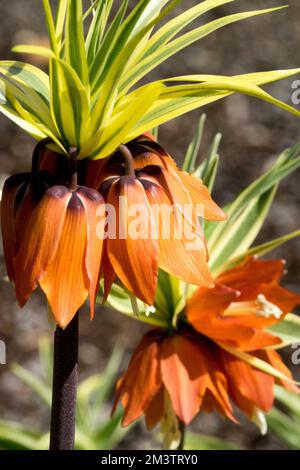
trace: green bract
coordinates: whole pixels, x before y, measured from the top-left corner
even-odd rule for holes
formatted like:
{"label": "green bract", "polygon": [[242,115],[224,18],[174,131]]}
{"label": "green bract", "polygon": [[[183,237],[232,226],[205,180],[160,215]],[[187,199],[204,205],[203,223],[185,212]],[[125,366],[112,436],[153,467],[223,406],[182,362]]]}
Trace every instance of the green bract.
{"label": "green bract", "polygon": [[300,69],[255,73],[232,77],[204,75],[174,77],[140,85],[151,71],[173,55],[202,38],[226,25],[279,9],[277,8],[231,14],[186,31],[186,27],[206,12],[236,0],[205,0],[166,22],[161,23],[181,0],[139,0],[131,12],[126,14],[129,1],[95,0],[87,11],[83,11],[81,0],[59,0],[55,19],[48,0],[43,1],[51,48],[27,45],[16,46],[13,51],[46,56],[49,60],[49,75],[34,66],[16,61],[0,61],[0,79],[5,85],[5,102],[0,104],[0,111],[38,140],[49,136],[55,143],[55,151],[67,154],[71,146],[77,146],[79,158],[101,159],[112,153],[121,143],[125,143],[150,129],[187,112],[230,95],[235,92],[247,94],[274,104],[298,116],[299,112],[265,92],[260,86],[298,73]]}

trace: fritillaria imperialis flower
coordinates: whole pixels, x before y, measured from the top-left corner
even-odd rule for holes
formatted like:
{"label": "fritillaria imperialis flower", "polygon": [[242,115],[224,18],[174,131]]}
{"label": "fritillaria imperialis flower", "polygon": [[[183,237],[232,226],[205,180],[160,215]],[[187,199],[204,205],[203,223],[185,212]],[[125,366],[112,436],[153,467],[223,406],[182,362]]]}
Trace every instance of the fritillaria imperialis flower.
{"label": "fritillaria imperialis flower", "polygon": [[185,314],[177,325],[177,330],[153,330],[146,334],[133,354],[128,370],[119,381],[116,402],[121,401],[125,410],[123,424],[128,425],[144,413],[148,428],[152,429],[158,422],[162,422],[163,430],[168,425],[174,430],[179,420],[187,426],[200,411],[215,411],[237,423],[232,406],[232,402],[250,419],[262,423],[263,413],[271,409],[274,399],[274,382],[297,392],[297,388],[292,381],[290,373],[273,347],[279,345],[281,340],[265,328],[276,323],[300,302],[299,296],[279,286],[279,282],[283,274],[284,262],[280,260],[258,260],[251,258],[240,265],[224,273],[217,280],[214,288],[199,288],[188,301]]}
{"label": "fritillaria imperialis flower", "polygon": [[[114,207],[118,226],[112,237],[108,231],[103,262],[103,268],[105,283],[105,298],[116,275],[125,287],[137,297],[149,305],[153,304],[157,282],[158,267],[187,282],[202,286],[212,286],[213,282],[207,263],[208,257],[203,232],[197,221],[200,210],[204,218],[211,220],[225,220],[225,214],[213,201],[208,190],[200,180],[178,169],[174,161],[148,133],[123,146],[111,156],[101,161],[89,162],[86,181],[87,186],[96,188],[103,196],[108,205]],[[133,206],[143,207],[143,214],[140,219],[139,236],[134,238],[128,235],[131,222],[129,212]],[[188,249],[192,239],[197,249]],[[179,226],[184,228],[180,234],[175,231]]]}
{"label": "fritillaria imperialis flower", "polygon": [[53,183],[60,180],[64,174],[63,169],[67,160],[50,152],[48,155],[38,147],[35,158],[40,160],[39,172],[36,167],[31,174],[15,175],[8,179],[4,186],[2,202],[2,227],[6,262],[9,276],[14,283],[18,302],[22,306],[26,303],[31,294],[39,285],[46,295],[51,310],[59,326],[65,329],[89,294],[91,306],[91,317],[94,313],[94,305],[99,282],[102,251],[102,239],[97,237],[97,209],[103,202],[103,198],[96,190],[75,184],[67,186]]}

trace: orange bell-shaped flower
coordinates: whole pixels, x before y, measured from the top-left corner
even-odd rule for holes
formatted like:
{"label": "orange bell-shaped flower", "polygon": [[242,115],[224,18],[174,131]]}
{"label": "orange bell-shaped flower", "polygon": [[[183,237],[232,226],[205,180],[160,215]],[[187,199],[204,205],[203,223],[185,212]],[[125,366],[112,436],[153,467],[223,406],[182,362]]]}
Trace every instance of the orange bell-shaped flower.
{"label": "orange bell-shaped flower", "polygon": [[[212,199],[208,190],[201,181],[177,168],[175,162],[155,141],[145,135],[119,148],[112,156],[100,161],[91,161],[88,165],[86,180],[87,186],[96,188],[103,196],[107,204],[115,209],[118,224],[112,238],[108,232],[104,250],[103,271],[106,298],[114,278],[118,277],[128,290],[149,305],[153,304],[157,281],[158,267],[187,282],[201,286],[211,287],[213,283],[207,262],[208,256],[203,232],[198,222],[199,206],[203,217],[212,220],[224,220],[226,216]],[[143,217],[139,217],[139,236],[134,238],[120,236],[120,232],[128,234],[132,221],[130,217],[130,209],[138,206],[143,207]]]}

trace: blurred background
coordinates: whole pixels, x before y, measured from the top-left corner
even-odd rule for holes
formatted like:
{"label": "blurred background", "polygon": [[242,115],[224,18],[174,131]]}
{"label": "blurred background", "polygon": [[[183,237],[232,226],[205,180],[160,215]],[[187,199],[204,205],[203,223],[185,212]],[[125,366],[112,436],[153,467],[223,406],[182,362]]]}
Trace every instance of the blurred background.
{"label": "blurred background", "polygon": [[[221,164],[214,195],[220,205],[227,203],[245,186],[271,164],[279,153],[300,139],[299,121],[294,117],[269,105],[244,96],[234,96],[206,107],[207,122],[203,145],[199,156],[204,155],[215,133],[222,132]],[[237,74],[258,71],[299,67],[298,43],[300,35],[300,0],[289,0],[290,8],[229,26],[213,34],[169,60],[153,74],[152,78],[194,73]],[[0,339],[5,341],[7,346],[7,365],[0,365],[0,419],[15,421],[47,431],[49,424],[49,411],[40,398],[27,386],[10,372],[13,363],[17,363],[39,375],[40,369],[37,349],[39,340],[46,335],[52,337],[53,327],[50,323],[41,294],[35,293],[24,309],[18,309],[12,287],[3,280],[5,271],[2,248],[0,254]],[[146,327],[98,306],[95,321],[90,323],[87,309],[82,309],[81,318],[80,379],[103,371],[112,352],[116,345],[125,351],[120,360],[120,368],[124,369],[128,362],[130,352],[135,346]],[[15,43],[47,43],[41,0],[11,0],[0,2],[0,59],[21,59],[9,51]],[[231,442],[236,446],[248,449],[285,449],[288,445],[272,432],[262,438],[257,428],[241,417],[241,427],[226,422],[215,415],[200,415],[192,426],[193,432],[202,432]],[[0,184],[11,174],[29,170],[34,141],[2,116],[0,116]],[[265,228],[260,236],[260,241],[275,237],[299,228],[299,208],[300,202],[299,175],[295,174],[283,182]],[[160,142],[179,164],[195,130],[200,114],[198,110],[162,126],[160,130]],[[280,250],[280,256],[287,259],[288,274],[285,279],[286,286],[300,292],[300,240],[294,240]],[[206,17],[211,19],[236,11],[277,6],[283,3],[279,0],[242,0],[218,9]],[[118,447],[127,449],[148,448],[155,444],[141,423],[125,434]],[[295,77],[268,87],[276,96],[291,104],[292,82]],[[110,399],[102,405],[100,420],[109,419]],[[178,12],[197,4],[199,0],[183,0]],[[47,65],[32,56],[31,61],[42,68]],[[289,366],[292,350],[288,350],[285,355]],[[293,371],[300,378],[300,366]]]}

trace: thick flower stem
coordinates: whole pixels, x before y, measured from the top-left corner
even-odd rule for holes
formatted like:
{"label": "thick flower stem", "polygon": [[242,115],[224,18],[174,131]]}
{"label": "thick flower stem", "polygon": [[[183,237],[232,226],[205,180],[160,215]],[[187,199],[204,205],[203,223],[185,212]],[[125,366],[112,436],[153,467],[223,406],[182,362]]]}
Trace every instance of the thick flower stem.
{"label": "thick flower stem", "polygon": [[77,155],[78,155],[76,147],[71,147],[69,151],[70,163],[70,169],[69,167],[70,174],[69,190],[74,191],[77,189],[78,180],[77,167]]}
{"label": "thick flower stem", "polygon": [[78,377],[78,346],[79,318],[78,312],[65,330],[58,327],[55,332],[54,352],[53,389],[50,440],[50,450],[70,450],[74,449],[76,400]]}
{"label": "thick flower stem", "polygon": [[124,145],[120,145],[119,148],[119,150],[122,155],[124,159],[126,171],[126,175],[135,177],[134,163],[132,154],[130,150]]}
{"label": "thick flower stem", "polygon": [[186,429],[185,424],[181,421],[180,420],[179,425],[181,437],[180,443],[179,444],[177,450],[184,450],[185,443],[185,439]]}

